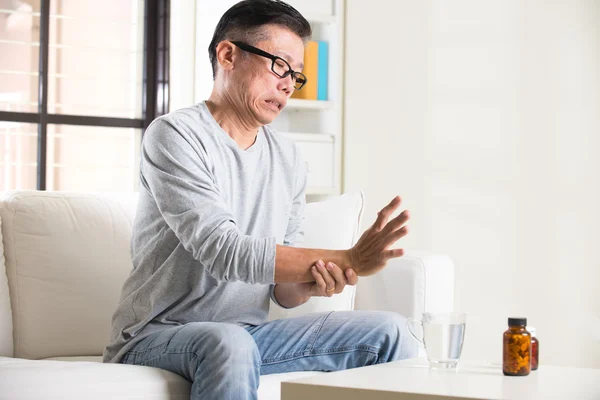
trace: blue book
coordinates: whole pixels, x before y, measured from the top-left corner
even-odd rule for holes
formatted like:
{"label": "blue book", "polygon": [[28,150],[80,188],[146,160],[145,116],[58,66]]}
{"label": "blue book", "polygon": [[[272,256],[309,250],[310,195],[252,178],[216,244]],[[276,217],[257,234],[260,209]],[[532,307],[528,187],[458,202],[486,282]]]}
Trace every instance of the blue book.
{"label": "blue book", "polygon": [[329,47],[327,42],[322,41],[318,41],[318,62],[317,85],[317,100],[328,100],[328,71]]}

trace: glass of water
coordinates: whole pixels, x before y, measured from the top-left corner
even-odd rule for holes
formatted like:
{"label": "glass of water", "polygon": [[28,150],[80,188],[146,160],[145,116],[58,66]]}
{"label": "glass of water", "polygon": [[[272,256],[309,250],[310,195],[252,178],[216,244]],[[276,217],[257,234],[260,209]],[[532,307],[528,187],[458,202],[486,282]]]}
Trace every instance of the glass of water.
{"label": "glass of water", "polygon": [[[424,346],[431,369],[432,368],[454,368],[458,365],[463,345],[466,323],[466,314],[462,313],[424,313],[421,321],[412,319],[407,321],[409,331],[416,340]],[[419,338],[412,329],[411,323],[421,324],[423,333],[423,339]]]}

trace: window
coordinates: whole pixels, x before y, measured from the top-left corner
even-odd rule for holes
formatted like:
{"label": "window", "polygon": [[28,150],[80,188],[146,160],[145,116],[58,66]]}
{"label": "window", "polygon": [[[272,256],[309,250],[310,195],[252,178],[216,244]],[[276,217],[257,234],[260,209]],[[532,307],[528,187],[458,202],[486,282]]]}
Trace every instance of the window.
{"label": "window", "polygon": [[169,99],[169,51],[168,47],[169,17],[169,0],[0,0],[0,190],[21,189],[89,191],[133,191],[138,189],[139,146],[143,131],[153,119],[167,112]]}

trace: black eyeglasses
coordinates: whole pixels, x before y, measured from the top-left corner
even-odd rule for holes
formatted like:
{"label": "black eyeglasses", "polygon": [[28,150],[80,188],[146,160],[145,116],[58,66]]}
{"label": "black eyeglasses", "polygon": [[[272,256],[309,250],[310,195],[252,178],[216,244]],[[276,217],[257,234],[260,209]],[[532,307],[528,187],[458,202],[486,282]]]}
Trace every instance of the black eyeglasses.
{"label": "black eyeglasses", "polygon": [[271,70],[280,78],[285,78],[291,75],[294,82],[294,86],[295,90],[299,90],[306,84],[307,80],[306,76],[304,74],[292,70],[288,62],[282,58],[271,54],[255,47],[239,41],[232,41],[232,43],[244,51],[270,59],[272,62]]}

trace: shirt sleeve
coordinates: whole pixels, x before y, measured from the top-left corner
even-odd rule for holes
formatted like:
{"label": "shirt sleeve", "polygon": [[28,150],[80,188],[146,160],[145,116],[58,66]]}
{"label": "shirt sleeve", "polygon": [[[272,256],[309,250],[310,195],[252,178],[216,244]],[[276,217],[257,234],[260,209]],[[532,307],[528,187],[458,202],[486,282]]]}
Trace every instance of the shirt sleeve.
{"label": "shirt sleeve", "polygon": [[295,192],[291,211],[283,243],[284,245],[298,247],[304,242],[304,225],[306,201],[307,173],[307,169],[306,164],[297,147],[296,150],[295,180],[294,184]]}
{"label": "shirt sleeve", "polygon": [[[289,246],[300,247],[304,240],[304,227],[306,200],[307,174],[307,169],[305,161],[296,147],[296,170],[294,187],[295,189],[293,204],[284,239],[283,244]],[[277,300],[274,293],[275,285],[271,285],[270,294],[272,301],[282,308],[288,308],[281,305]]]}
{"label": "shirt sleeve", "polygon": [[217,280],[269,284],[274,283],[276,237],[257,238],[241,234],[237,226],[232,213],[219,194],[215,181],[207,166],[205,149],[191,138],[191,134],[178,126],[175,121],[163,117],[153,122],[145,132],[142,146],[141,163],[141,179],[144,186],[152,195],[162,216],[187,251]]}

